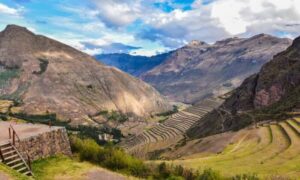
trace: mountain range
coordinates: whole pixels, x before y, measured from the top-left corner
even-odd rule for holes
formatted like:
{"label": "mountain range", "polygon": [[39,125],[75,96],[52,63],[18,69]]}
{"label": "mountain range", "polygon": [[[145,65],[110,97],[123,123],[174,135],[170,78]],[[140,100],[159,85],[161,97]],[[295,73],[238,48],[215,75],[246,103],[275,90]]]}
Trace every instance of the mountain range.
{"label": "mountain range", "polygon": [[123,53],[105,54],[100,54],[95,56],[96,59],[107,65],[116,67],[123,71],[128,73],[134,76],[138,77],[142,74],[152,69],[166,60],[171,53],[172,52],[167,52],[169,53],[165,53],[154,56],[149,57],[145,56],[135,56]]}
{"label": "mountain range", "polygon": [[158,93],[154,88],[140,80],[129,75],[116,68],[107,66],[98,62],[92,57],[66,45],[41,35],[36,35],[25,28],[14,25],[8,25],[4,31],[0,32],[0,95],[2,99],[12,99],[18,102],[22,113],[29,114],[56,114],[57,118],[63,120],[70,120],[72,124],[93,124],[92,117],[102,111],[117,111],[135,117],[146,117],[156,113],[167,111],[170,107],[167,100]]}
{"label": "mountain range", "polygon": [[[230,91],[239,86],[242,81],[250,75],[256,73],[260,70],[261,66],[268,62],[273,56],[287,48],[292,42],[290,39],[280,38],[265,34],[260,34],[249,38],[230,38],[218,41],[213,44],[208,44],[204,42],[196,41],[192,41],[185,46],[169,53],[151,57],[149,58],[137,56],[138,57],[121,54],[115,55],[103,55],[104,62],[122,69],[134,75],[151,84],[163,95],[174,101],[189,103],[194,103],[208,97],[223,94]],[[142,63],[136,64],[134,72],[139,72],[134,74],[131,68],[124,67],[132,67],[132,62],[142,61],[143,58],[147,60]],[[151,61],[148,69],[144,68]],[[97,56],[99,60],[101,61],[101,56]]]}
{"label": "mountain range", "polygon": [[251,124],[255,124],[259,121],[279,121],[288,118],[288,114],[292,112],[298,112],[300,107],[300,36],[293,41],[292,45],[282,52],[274,56],[274,58],[263,66],[259,72],[250,76],[236,89],[232,93],[219,108],[216,109],[203,118],[199,120],[197,124],[190,129],[187,134],[192,138],[199,137],[204,137],[208,135],[219,133],[231,130],[238,130]]}

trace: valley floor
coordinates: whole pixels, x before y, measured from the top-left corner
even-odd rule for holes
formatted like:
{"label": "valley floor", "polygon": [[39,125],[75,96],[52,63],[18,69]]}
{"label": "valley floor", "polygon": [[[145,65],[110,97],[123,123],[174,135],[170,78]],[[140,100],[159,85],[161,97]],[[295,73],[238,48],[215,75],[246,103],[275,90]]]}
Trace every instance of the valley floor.
{"label": "valley floor", "polygon": [[[300,118],[295,118],[277,123],[272,123],[259,126],[258,128],[246,129],[236,132],[235,137],[240,137],[233,143],[229,143],[223,151],[218,153],[214,153],[207,151],[200,152],[193,155],[185,155],[180,160],[168,161],[170,163],[183,166],[188,168],[197,169],[201,171],[208,168],[211,168],[218,171],[225,176],[229,176],[246,173],[254,173],[261,177],[265,178],[271,176],[281,176],[293,178],[300,178]],[[217,142],[220,136],[214,137],[209,140]],[[185,150],[179,148],[175,154]]]}

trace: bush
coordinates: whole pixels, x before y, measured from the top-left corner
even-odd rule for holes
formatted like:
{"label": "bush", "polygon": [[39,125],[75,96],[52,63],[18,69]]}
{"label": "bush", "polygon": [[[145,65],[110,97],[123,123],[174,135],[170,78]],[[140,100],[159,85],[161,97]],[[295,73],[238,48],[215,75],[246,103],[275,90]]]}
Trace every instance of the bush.
{"label": "bush", "polygon": [[173,110],[169,111],[156,114],[158,116],[169,116],[173,114],[178,112],[178,107],[174,105],[173,106]]}
{"label": "bush", "polygon": [[142,161],[127,154],[121,149],[110,146],[106,147],[102,147],[97,144],[94,140],[90,139],[81,139],[72,135],[70,139],[72,151],[79,154],[80,160],[84,161],[88,161],[102,166],[112,170],[119,171],[127,174],[141,177],[145,177],[147,173],[146,165]]}
{"label": "bush", "polygon": [[236,175],[236,176],[231,179],[233,180],[259,180],[259,179],[256,174],[244,174],[240,175]]}
{"label": "bush", "polygon": [[221,180],[222,178],[219,172],[215,171],[211,169],[207,169],[203,171],[204,172],[195,179],[199,180]]}

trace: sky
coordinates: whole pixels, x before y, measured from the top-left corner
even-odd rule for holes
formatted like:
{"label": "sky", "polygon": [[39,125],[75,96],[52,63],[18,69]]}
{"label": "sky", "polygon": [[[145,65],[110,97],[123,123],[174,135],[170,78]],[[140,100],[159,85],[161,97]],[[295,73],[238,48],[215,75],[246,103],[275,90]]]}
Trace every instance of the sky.
{"label": "sky", "polygon": [[226,38],[233,37],[249,37],[261,33],[265,33],[280,37],[296,38],[300,33],[300,0],[0,0],[0,30],[4,29],[8,24],[15,24],[26,27],[35,33],[47,36],[72,46],[89,54],[94,55],[104,53],[128,53],[134,55],[144,55],[149,56],[179,48],[192,40],[198,40],[210,43]]}

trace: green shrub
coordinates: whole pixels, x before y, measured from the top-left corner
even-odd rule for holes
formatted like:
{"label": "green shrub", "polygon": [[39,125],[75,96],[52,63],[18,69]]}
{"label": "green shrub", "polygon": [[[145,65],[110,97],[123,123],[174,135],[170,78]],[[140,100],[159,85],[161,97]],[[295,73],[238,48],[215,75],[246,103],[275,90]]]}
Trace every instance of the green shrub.
{"label": "green shrub", "polygon": [[174,105],[173,106],[173,110],[161,113],[155,115],[160,116],[169,116],[173,114],[178,112],[178,107]]}
{"label": "green shrub", "polygon": [[199,180],[221,180],[223,179],[220,174],[220,173],[211,169],[205,169],[202,174],[197,177],[196,179]]}
{"label": "green shrub", "polygon": [[164,162],[158,165],[158,172],[161,177],[166,178],[169,176],[170,176],[171,173],[165,162]]}
{"label": "green shrub", "polygon": [[101,152],[101,149],[98,144],[94,141],[90,139],[86,139],[88,140],[83,140],[82,147],[80,150],[80,159],[83,160],[88,160],[92,162],[97,163],[98,161],[98,157]]}
{"label": "green shrub", "polygon": [[104,147],[99,146],[94,140],[90,139],[81,139],[72,135],[70,139],[72,151],[79,154],[80,160],[84,161],[88,161],[102,166],[112,170],[119,171],[127,174],[141,177],[145,177],[147,173],[147,169],[146,165],[142,161],[127,154],[123,150],[112,146]]}
{"label": "green shrub", "polygon": [[107,119],[107,120],[114,121],[122,123],[128,120],[129,119],[127,115],[121,112],[117,111],[112,111],[110,112],[106,110],[102,111],[101,111],[94,115],[96,116],[100,115]]}
{"label": "green shrub", "polygon": [[236,176],[231,179],[233,180],[259,180],[259,179],[256,174],[244,174],[240,175],[236,175]]}
{"label": "green shrub", "polygon": [[165,180],[184,180],[184,178],[180,176],[171,175]]}

